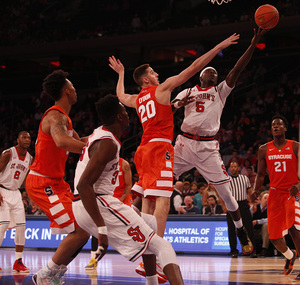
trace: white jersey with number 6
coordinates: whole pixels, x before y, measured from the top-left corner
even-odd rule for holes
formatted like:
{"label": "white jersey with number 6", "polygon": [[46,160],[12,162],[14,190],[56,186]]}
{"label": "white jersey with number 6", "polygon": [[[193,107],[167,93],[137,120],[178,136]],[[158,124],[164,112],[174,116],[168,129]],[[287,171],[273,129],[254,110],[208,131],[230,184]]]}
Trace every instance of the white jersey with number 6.
{"label": "white jersey with number 6", "polygon": [[121,145],[120,141],[108,130],[101,126],[94,130],[93,134],[89,136],[87,145],[84,149],[76,168],[74,182],[75,188],[74,195],[78,194],[77,185],[81,176],[87,165],[90,159],[88,154],[90,146],[96,141],[100,140],[109,139],[113,141],[117,146],[118,150],[115,158],[109,162],[107,164],[105,168],[100,176],[94,185],[94,189],[95,193],[113,195],[114,190],[116,186],[118,186],[119,161],[119,152]]}
{"label": "white jersey with number 6", "polygon": [[11,154],[10,159],[5,168],[0,173],[0,185],[9,190],[13,190],[14,191],[19,189],[23,183],[24,180],[29,170],[29,166],[31,163],[32,157],[27,151],[25,158],[21,159],[19,155],[16,147],[12,147],[9,149]]}
{"label": "white jersey with number 6", "polygon": [[226,81],[222,81],[219,85],[206,88],[202,88],[197,85],[190,89],[186,89],[181,92],[177,95],[175,99],[183,99],[190,91],[190,95],[195,97],[195,101],[185,106],[185,110],[184,119],[181,128],[182,131],[191,134],[201,136],[214,136],[218,131],[220,127],[220,120],[225,103],[228,96],[233,88],[231,88],[227,85]]}

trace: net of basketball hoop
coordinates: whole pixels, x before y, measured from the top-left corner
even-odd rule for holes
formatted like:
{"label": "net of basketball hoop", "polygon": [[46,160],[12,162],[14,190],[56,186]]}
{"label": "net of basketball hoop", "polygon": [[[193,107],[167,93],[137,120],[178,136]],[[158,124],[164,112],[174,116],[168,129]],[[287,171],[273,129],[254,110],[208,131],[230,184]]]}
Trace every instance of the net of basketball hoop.
{"label": "net of basketball hoop", "polygon": [[222,5],[221,4],[230,2],[232,0],[207,0],[210,1],[212,4],[217,3],[218,5]]}

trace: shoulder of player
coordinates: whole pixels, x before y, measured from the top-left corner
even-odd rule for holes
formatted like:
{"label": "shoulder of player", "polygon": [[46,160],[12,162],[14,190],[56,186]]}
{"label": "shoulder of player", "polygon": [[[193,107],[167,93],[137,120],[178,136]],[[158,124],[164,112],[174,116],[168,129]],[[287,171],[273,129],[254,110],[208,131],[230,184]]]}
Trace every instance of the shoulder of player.
{"label": "shoulder of player", "polygon": [[9,149],[4,150],[1,154],[0,157],[1,160],[5,161],[7,160],[8,162],[11,156],[11,150]]}
{"label": "shoulder of player", "polygon": [[92,142],[92,143],[89,147],[89,154],[91,158],[93,155],[101,153],[106,155],[107,156],[114,158],[117,152],[118,148],[116,143],[113,139],[112,137],[101,137]]}
{"label": "shoulder of player", "polygon": [[298,158],[298,154],[300,143],[296,141],[292,141],[293,150],[297,158]]}
{"label": "shoulder of player", "polygon": [[266,144],[261,145],[258,150],[258,155],[260,156],[264,156],[265,158],[267,151],[268,147],[268,143],[264,143]]}
{"label": "shoulder of player", "polygon": [[44,120],[49,120],[49,122],[54,123],[58,123],[63,124],[61,123],[68,124],[68,119],[66,115],[58,110],[54,109],[52,110],[51,110],[45,115]]}

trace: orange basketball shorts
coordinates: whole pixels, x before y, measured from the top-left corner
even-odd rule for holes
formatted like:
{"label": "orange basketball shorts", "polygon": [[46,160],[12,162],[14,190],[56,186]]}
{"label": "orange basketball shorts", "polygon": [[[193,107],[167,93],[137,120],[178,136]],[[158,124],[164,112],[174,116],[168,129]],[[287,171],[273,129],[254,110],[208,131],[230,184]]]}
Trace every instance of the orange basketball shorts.
{"label": "orange basketball shorts", "polygon": [[141,196],[149,198],[158,196],[169,197],[172,195],[173,187],[173,176],[174,154],[174,149],[172,144],[168,142],[160,141],[154,141],[138,147],[134,158],[136,167],[139,177],[139,181],[133,186],[132,190],[136,192]]}
{"label": "orange basketball shorts", "polygon": [[75,220],[72,210],[72,206],[73,194],[68,183],[67,183],[62,179],[54,179],[31,174],[28,174],[26,181],[26,189],[29,196],[33,201],[35,203],[44,211],[51,223],[50,226],[53,234],[67,234],[74,231],[78,226]]}
{"label": "orange basketball shorts", "polygon": [[270,239],[278,239],[283,237],[287,234],[289,229],[294,225],[300,231],[300,213],[299,198],[299,194],[295,197],[291,197],[287,191],[281,191],[277,189],[273,189],[271,188],[269,192],[268,204],[267,208],[268,218],[268,230]]}

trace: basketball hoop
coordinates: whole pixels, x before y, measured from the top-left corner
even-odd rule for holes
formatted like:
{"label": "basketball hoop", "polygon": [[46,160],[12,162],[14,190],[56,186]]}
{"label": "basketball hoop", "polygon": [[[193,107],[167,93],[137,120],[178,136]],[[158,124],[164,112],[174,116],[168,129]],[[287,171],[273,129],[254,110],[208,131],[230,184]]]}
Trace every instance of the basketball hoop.
{"label": "basketball hoop", "polygon": [[212,4],[217,3],[219,5],[221,5],[223,3],[227,3],[231,1],[232,0],[207,0],[210,1]]}

